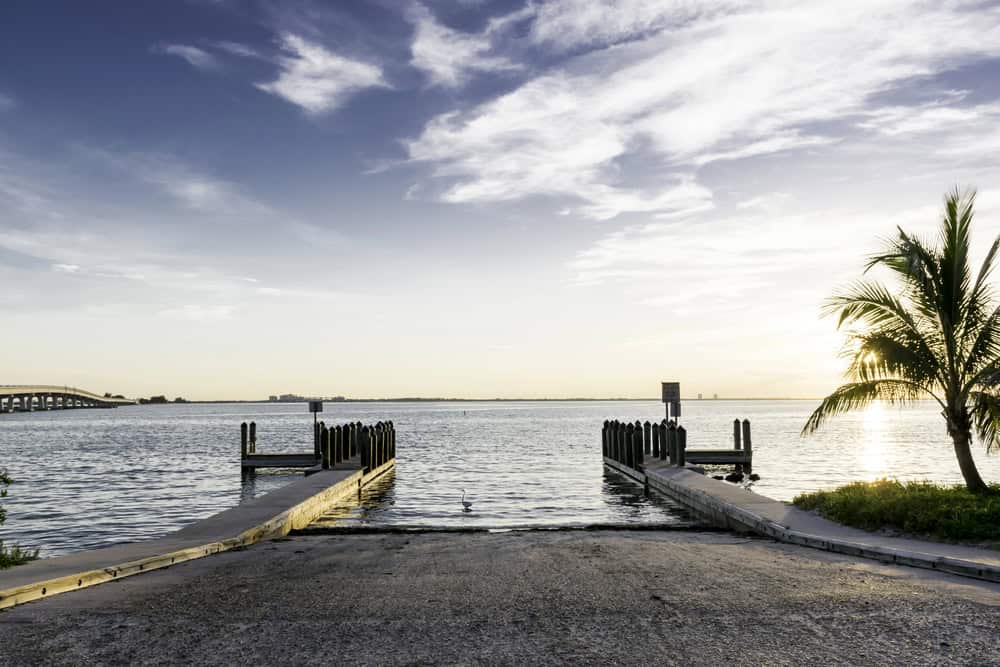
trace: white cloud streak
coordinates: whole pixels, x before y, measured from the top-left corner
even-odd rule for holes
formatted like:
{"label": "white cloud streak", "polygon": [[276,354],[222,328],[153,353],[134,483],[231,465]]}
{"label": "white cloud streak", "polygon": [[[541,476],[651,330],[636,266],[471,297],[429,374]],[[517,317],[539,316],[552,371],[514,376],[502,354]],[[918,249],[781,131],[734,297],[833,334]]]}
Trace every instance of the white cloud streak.
{"label": "white cloud streak", "polygon": [[[695,2],[676,4],[632,0],[594,3],[556,2],[538,7],[532,30],[536,40],[562,52],[593,51],[567,59],[562,66],[525,83],[512,92],[468,110],[444,114],[430,121],[421,134],[406,144],[410,160],[434,164],[434,174],[446,183],[440,197],[447,202],[490,202],[516,200],[534,195],[553,195],[580,202],[579,213],[602,219],[630,211],[666,213],[703,210],[712,195],[705,189],[692,204],[689,189],[676,193],[676,182],[693,183],[697,169],[710,163],[832,144],[856,126],[842,122],[872,112],[875,96],[942,72],[1000,56],[1000,8],[959,1],[940,3],[879,1],[798,4],[783,2]],[[632,186],[627,161],[637,156],[666,174],[667,187]]]}
{"label": "white cloud streak", "polygon": [[294,34],[286,33],[281,37],[281,45],[285,54],[277,59],[282,71],[274,82],[255,84],[257,88],[277,96],[300,107],[310,114],[320,114],[329,112],[345,104],[348,99],[360,91],[371,87],[388,87],[378,66],[339,55]]}
{"label": "white cloud streak", "polygon": [[264,57],[260,52],[253,48],[242,43],[227,41],[214,42],[215,47],[232,55],[250,58],[259,58],[263,59]]}
{"label": "white cloud streak", "polygon": [[217,71],[221,69],[222,65],[214,55],[195,46],[179,44],[158,44],[151,49],[155,53],[164,54],[179,57],[195,68],[204,71]]}
{"label": "white cloud streak", "polygon": [[412,65],[425,72],[431,85],[449,88],[456,88],[467,82],[474,72],[501,72],[521,69],[522,67],[501,56],[489,55],[492,46],[489,31],[479,34],[470,34],[454,30],[438,22],[430,11],[422,5],[415,4],[408,13],[408,17],[415,27],[414,39],[411,45]]}
{"label": "white cloud streak", "polygon": [[723,13],[748,7],[751,3],[746,1],[696,0],[683,0],[668,3],[661,0],[552,0],[535,5],[535,17],[530,34],[532,41],[562,51],[568,51],[584,47],[602,47],[638,38],[645,34],[670,27],[677,28],[697,20],[704,20]]}

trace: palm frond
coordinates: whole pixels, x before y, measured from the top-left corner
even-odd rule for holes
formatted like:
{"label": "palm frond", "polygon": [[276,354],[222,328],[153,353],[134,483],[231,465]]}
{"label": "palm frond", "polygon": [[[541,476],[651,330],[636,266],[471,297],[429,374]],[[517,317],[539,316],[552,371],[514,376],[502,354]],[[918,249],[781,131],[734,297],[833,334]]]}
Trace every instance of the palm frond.
{"label": "palm frond", "polygon": [[916,334],[920,334],[917,322],[907,310],[903,303],[881,283],[861,280],[854,283],[842,292],[831,297],[824,304],[822,310],[824,315],[838,314],[838,329],[849,323],[857,322],[869,327],[880,326],[888,322],[898,322]]}
{"label": "palm frond", "polygon": [[940,266],[941,294],[944,300],[942,305],[946,307],[951,323],[957,323],[960,319],[960,312],[968,297],[971,278],[968,260],[969,252],[970,232],[976,191],[971,190],[963,194],[957,188],[945,198],[945,214],[941,228],[941,240],[942,246]]}
{"label": "palm frond", "polygon": [[[859,324],[874,335],[878,334],[887,339],[892,338],[909,344],[915,348],[914,354],[921,359],[924,366],[931,365],[940,356],[936,353],[941,347],[932,327],[926,326],[906,308],[902,301],[894,295],[882,284],[872,281],[858,281],[839,294],[833,296],[823,305],[823,314],[838,314],[838,329],[847,324]],[[852,336],[852,342],[864,343],[865,336]],[[854,357],[853,351],[847,355]]]}
{"label": "palm frond", "polygon": [[[800,434],[804,436],[817,431],[830,417],[866,407],[876,400],[881,400],[891,404],[905,404],[920,399],[927,391],[922,387],[909,381],[898,379],[879,379],[867,381],[847,383],[841,386],[823,400],[810,416]],[[940,399],[931,394],[939,403]]]}
{"label": "palm frond", "polygon": [[975,392],[970,395],[973,407],[972,414],[977,435],[981,442],[985,445],[988,452],[993,451],[1000,448],[1000,397],[993,393],[985,392]]}
{"label": "palm frond", "polygon": [[1000,235],[994,241],[986,255],[977,275],[977,277],[970,294],[970,299],[979,302],[989,301],[990,291],[989,285],[987,281],[992,274],[994,268],[994,264],[998,251],[1000,251]]}
{"label": "palm frond", "polygon": [[1000,236],[998,236],[991,245],[978,272],[976,279],[968,295],[961,319],[961,332],[959,346],[962,350],[968,350],[968,354],[973,354],[976,347],[975,343],[970,343],[973,339],[977,339],[982,336],[982,326],[989,323],[991,309],[993,308],[994,296],[992,288],[988,281],[993,271],[995,258],[1000,248]]}
{"label": "palm frond", "polygon": [[964,357],[962,376],[967,389],[983,381],[979,376],[981,371],[993,365],[1000,356],[1000,306],[996,306],[993,310],[977,328],[974,341],[963,351]]}
{"label": "palm frond", "polygon": [[853,338],[854,348],[852,354],[852,360],[847,372],[848,377],[861,382],[884,379],[902,379],[925,387],[929,390],[934,386],[941,383],[941,369],[936,357],[928,351],[905,330],[883,328],[870,333],[856,334]]}
{"label": "palm frond", "polygon": [[915,308],[929,318],[936,319],[941,300],[940,293],[940,269],[937,254],[920,240],[897,227],[898,237],[887,242],[887,248],[883,253],[870,256],[865,268],[865,273],[876,266],[884,266],[901,279],[905,291]]}

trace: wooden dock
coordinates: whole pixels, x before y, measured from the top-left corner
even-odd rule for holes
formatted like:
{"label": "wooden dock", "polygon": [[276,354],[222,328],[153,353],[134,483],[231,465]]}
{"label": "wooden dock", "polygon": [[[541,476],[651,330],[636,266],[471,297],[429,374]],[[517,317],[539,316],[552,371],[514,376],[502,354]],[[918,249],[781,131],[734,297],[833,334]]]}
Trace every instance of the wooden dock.
{"label": "wooden dock", "polygon": [[365,426],[359,422],[327,427],[324,422],[316,423],[314,430],[314,446],[312,452],[287,452],[265,453],[257,452],[256,422],[241,423],[241,469],[248,474],[259,468],[282,469],[304,469],[307,475],[319,470],[334,469],[362,469],[368,471],[378,468],[395,458],[396,436],[393,421],[387,421]]}
{"label": "wooden dock", "polygon": [[636,470],[642,470],[647,456],[653,460],[666,461],[678,467],[685,467],[688,463],[702,465],[732,465],[742,472],[751,473],[753,455],[750,424],[748,419],[734,421],[734,447],[730,449],[712,449],[692,450],[687,448],[687,430],[675,421],[665,419],[659,423],[642,422],[626,423],[615,420],[605,421],[602,432],[602,452],[604,457]]}

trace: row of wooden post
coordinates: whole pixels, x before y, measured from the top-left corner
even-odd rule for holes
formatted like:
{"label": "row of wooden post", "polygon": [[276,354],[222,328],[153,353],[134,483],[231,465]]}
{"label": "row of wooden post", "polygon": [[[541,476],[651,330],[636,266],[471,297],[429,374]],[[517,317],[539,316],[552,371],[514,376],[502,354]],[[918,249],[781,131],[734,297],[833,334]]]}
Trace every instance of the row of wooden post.
{"label": "row of wooden post", "polygon": [[248,454],[256,453],[257,438],[256,437],[256,422],[249,422],[249,428],[247,422],[241,423],[241,455],[244,459]]}
{"label": "row of wooden post", "polygon": [[315,448],[317,459],[321,461],[322,468],[326,469],[360,454],[360,462],[362,467],[369,471],[377,468],[395,458],[396,436],[393,421],[379,422],[372,426],[363,425],[359,422],[327,427],[324,422],[319,422],[316,426]]}
{"label": "row of wooden post", "polygon": [[671,464],[684,468],[686,461],[685,455],[687,444],[686,429],[674,421],[665,419],[659,423],[641,422],[627,423],[605,420],[602,432],[602,450],[604,456],[636,470],[643,469],[646,455],[661,460],[669,460]]}

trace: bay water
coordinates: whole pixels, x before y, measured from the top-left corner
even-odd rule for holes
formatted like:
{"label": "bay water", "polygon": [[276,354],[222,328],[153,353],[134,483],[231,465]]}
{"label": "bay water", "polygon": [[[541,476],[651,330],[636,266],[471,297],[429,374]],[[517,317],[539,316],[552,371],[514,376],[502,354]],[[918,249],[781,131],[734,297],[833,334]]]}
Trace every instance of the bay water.
{"label": "bay water", "polygon": [[[242,482],[239,464],[239,426],[242,421],[257,421],[258,451],[312,451],[312,417],[300,403],[231,403],[130,406],[109,410],[69,410],[0,415],[0,466],[16,480],[3,504],[8,509],[8,523],[0,529],[0,540],[41,549],[42,557],[160,536],[302,477],[300,472],[260,473]],[[365,494],[360,504],[332,510],[322,521],[331,525],[488,527],[503,528],[604,524],[692,525],[696,520],[669,500],[644,495],[641,488],[602,467],[600,429],[604,419],[655,421],[663,417],[663,404],[653,401],[327,402],[321,417],[329,424],[394,420],[397,432],[397,469]],[[903,410],[877,405],[867,411],[836,418],[820,433],[804,439],[798,433],[816,402],[793,400],[686,400],[683,417],[690,449],[731,447],[733,418],[752,420],[754,471],[762,476],[752,490],[784,501],[803,491],[835,487],[849,481],[890,477],[960,484],[960,474],[936,404],[925,402]],[[977,448],[976,457],[985,478],[1000,481],[1000,456],[988,456]],[[462,491],[473,504],[471,512],[462,512]]]}

